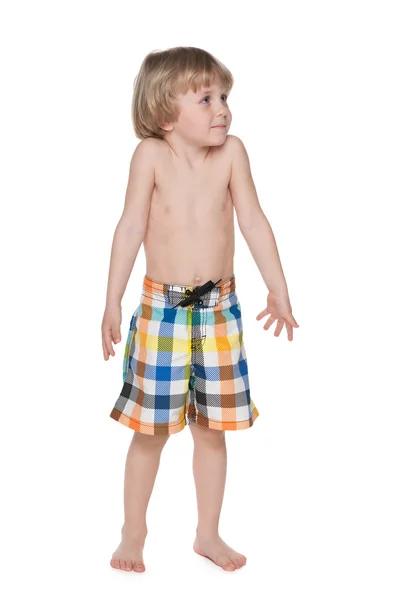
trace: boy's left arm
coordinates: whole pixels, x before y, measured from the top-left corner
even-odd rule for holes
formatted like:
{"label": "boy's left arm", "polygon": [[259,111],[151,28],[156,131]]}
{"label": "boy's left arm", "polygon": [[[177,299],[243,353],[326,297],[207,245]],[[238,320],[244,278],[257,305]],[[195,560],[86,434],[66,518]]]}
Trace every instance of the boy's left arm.
{"label": "boy's left arm", "polygon": [[287,329],[289,342],[293,339],[293,327],[299,327],[292,314],[288,291],[273,231],[259,203],[255,186],[252,177],[248,155],[243,142],[236,136],[230,135],[226,137],[229,145],[232,166],[229,186],[237,217],[239,227],[267,287],[269,291],[266,308],[256,316],[257,321],[269,313],[271,315],[265,324],[263,329],[267,329],[277,320],[278,322],[274,335],[278,336],[285,324]]}

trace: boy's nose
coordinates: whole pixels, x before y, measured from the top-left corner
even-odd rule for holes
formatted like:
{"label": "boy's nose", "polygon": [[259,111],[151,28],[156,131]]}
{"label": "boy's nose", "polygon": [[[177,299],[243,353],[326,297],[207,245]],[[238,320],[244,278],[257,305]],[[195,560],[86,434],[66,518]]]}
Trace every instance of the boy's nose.
{"label": "boy's nose", "polygon": [[216,112],[216,117],[221,116],[226,116],[228,113],[227,109],[222,104],[221,107]]}
{"label": "boy's nose", "polygon": [[228,109],[226,105],[224,103],[220,102],[219,102],[217,106],[218,106],[216,112],[216,116],[221,115],[227,115],[228,113]]}

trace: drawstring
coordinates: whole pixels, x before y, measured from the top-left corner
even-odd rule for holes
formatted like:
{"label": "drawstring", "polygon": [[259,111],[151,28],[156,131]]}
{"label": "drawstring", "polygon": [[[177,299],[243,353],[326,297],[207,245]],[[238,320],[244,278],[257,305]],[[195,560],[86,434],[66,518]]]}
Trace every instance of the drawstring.
{"label": "drawstring", "polygon": [[200,301],[201,304],[202,302],[199,296],[203,295],[215,287],[223,279],[221,279],[214,283],[210,280],[206,283],[199,287],[199,286],[195,287],[186,298],[183,298],[179,303],[169,308],[175,308],[179,305],[183,307],[191,304],[196,301]]}

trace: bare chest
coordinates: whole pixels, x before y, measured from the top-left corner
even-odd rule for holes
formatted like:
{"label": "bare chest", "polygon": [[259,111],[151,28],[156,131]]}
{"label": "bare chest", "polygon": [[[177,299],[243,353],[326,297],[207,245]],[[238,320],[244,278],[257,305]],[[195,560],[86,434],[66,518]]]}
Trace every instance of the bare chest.
{"label": "bare chest", "polygon": [[231,209],[232,203],[229,187],[230,175],[230,165],[222,153],[211,157],[209,162],[200,169],[194,170],[187,168],[183,168],[168,156],[157,165],[155,181],[151,205],[150,217],[157,220],[162,219],[167,220],[172,218],[184,221],[190,219],[205,222],[211,219],[217,220],[225,218]]}

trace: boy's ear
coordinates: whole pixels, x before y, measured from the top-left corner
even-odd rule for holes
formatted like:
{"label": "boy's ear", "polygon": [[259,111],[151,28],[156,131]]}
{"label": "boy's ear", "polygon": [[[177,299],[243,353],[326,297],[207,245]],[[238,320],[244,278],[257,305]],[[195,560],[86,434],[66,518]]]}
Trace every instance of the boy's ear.
{"label": "boy's ear", "polygon": [[164,122],[159,125],[161,129],[162,129],[166,131],[172,131],[173,129],[173,123],[171,122]]}

